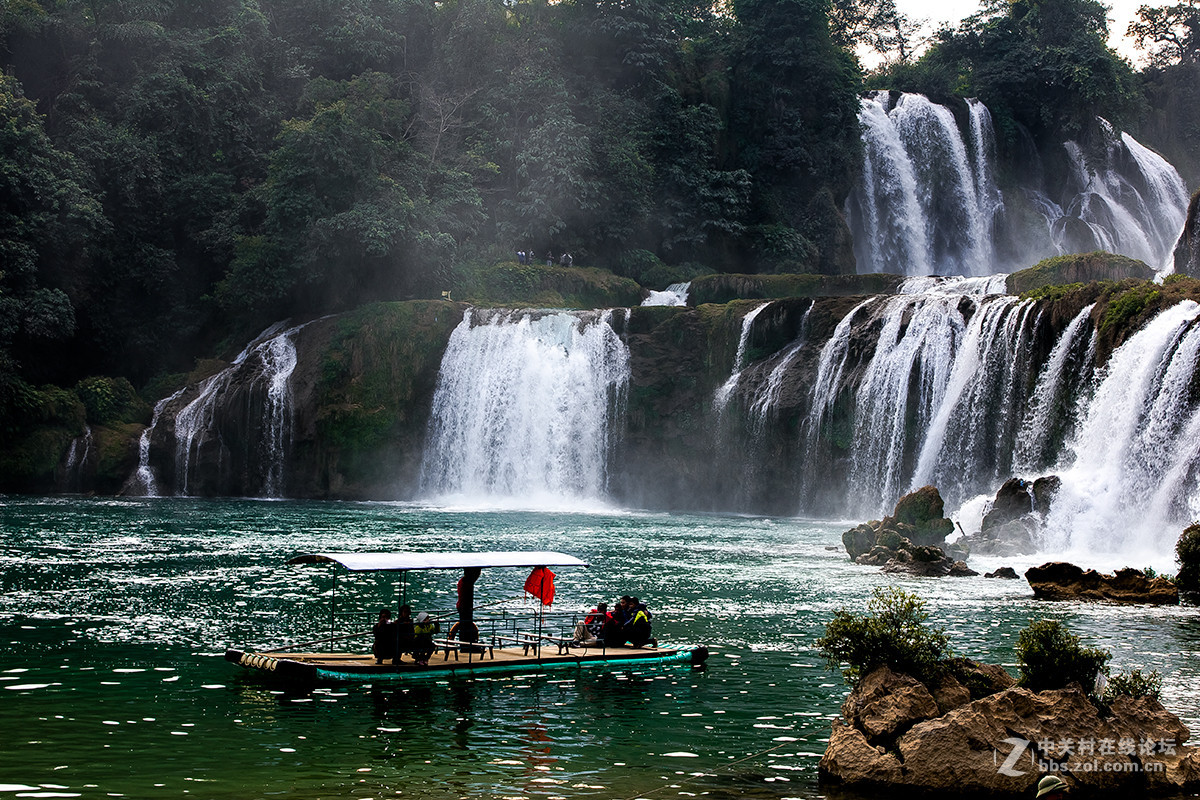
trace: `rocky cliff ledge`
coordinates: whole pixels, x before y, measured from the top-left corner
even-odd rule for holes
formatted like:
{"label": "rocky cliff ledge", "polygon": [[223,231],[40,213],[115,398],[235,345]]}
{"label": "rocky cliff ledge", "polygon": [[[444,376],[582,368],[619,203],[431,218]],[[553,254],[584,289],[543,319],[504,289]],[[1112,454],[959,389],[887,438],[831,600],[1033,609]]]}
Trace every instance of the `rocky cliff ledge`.
{"label": "rocky cliff ledge", "polygon": [[952,661],[934,686],[881,667],[867,675],[847,698],[819,767],[822,781],[856,789],[903,788],[961,795],[977,791],[1016,797],[1032,797],[1035,785],[1047,773],[1057,774],[1069,783],[1074,797],[1112,793],[1167,794],[1200,789],[1200,749],[1183,746],[1190,733],[1180,720],[1153,698],[1118,697],[1103,714],[1079,688],[1036,692],[1014,686],[1013,680],[1002,668],[959,659]]}

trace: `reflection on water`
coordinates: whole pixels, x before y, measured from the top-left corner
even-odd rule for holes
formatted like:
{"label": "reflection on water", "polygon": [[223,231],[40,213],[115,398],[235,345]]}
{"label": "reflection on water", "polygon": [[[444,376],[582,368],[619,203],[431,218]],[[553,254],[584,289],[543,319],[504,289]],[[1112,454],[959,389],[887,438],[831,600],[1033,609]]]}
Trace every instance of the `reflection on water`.
{"label": "reflection on water", "polygon": [[[1196,610],[1034,603],[1024,581],[898,579],[848,562],[834,550],[845,523],[704,516],[449,512],[398,505],[230,501],[0,499],[0,752],[0,799],[25,791],[47,796],[207,797],[658,798],[704,793],[711,797],[817,798],[816,766],[846,688],[811,647],[836,607],[863,608],[872,588],[896,583],[923,596],[962,654],[1012,664],[1015,635],[1034,615],[1062,619],[1088,641],[1112,650],[1114,667],[1159,669],[1165,675],[1165,701],[1193,727],[1200,723],[1200,670]],[[626,593],[637,593],[654,609],[659,639],[710,644],[708,668],[600,669],[415,682],[401,687],[324,688],[299,698],[274,691],[220,658],[228,645],[262,646],[317,637],[328,630],[329,569],[282,567],[288,557],[308,550],[561,549],[590,560],[592,569],[559,571],[557,608],[582,609]],[[365,617],[397,593],[394,576],[361,574],[339,578],[338,608]],[[454,580],[433,572],[412,578],[406,589],[418,608],[449,608],[454,602]],[[479,602],[520,596],[521,570],[490,570],[477,586]]]}

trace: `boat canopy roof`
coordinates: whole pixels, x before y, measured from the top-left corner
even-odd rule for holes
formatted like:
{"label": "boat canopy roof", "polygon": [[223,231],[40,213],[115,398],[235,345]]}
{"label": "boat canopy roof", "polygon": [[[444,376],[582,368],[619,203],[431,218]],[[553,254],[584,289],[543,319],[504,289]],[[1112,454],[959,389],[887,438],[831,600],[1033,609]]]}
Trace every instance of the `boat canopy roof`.
{"label": "boat canopy roof", "polygon": [[390,571],[481,568],[490,567],[588,566],[587,562],[565,553],[550,551],[490,551],[486,552],[373,552],[351,553],[319,553],[299,555],[289,560],[287,564],[337,563],[352,571]]}

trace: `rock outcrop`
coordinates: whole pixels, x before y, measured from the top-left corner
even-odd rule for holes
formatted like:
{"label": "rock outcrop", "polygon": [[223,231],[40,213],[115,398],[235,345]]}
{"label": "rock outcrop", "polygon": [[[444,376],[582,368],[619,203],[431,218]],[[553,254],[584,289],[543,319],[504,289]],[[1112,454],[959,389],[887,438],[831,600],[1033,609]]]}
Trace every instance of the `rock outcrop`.
{"label": "rock outcrop", "polygon": [[979,534],[969,537],[968,541],[971,551],[983,555],[1027,555],[1038,551],[1037,536],[1042,522],[1061,483],[1057,476],[1045,476],[1032,481],[1017,477],[1008,479],[997,492],[990,511],[984,516]]}
{"label": "rock outcrop", "polygon": [[[1104,716],[1079,688],[1037,692],[1013,686],[1011,675],[973,691],[958,669],[948,668],[935,688],[882,667],[867,675],[842,706],[843,719],[835,722],[820,768],[821,780],[857,789],[877,788],[1030,796],[1039,779],[1051,771],[1087,793],[1115,792],[1161,794],[1200,789],[1200,750],[1183,746],[1190,733],[1180,721],[1153,698],[1118,697],[1111,705],[1111,715]],[[984,665],[968,662],[978,675],[987,673]],[[958,690],[945,691],[942,680],[958,686]]]}
{"label": "rock outcrop", "polygon": [[1177,243],[1174,253],[1174,264],[1175,272],[1193,277],[1200,277],[1200,190],[1193,195],[1189,204],[1184,230]]}
{"label": "rock outcrop", "polygon": [[1001,567],[991,572],[985,573],[984,577],[987,578],[1012,579],[1017,579],[1020,577],[1012,567]]}
{"label": "rock outcrop", "polygon": [[892,515],[881,520],[861,524],[843,533],[843,543],[850,558],[859,564],[881,566],[885,572],[932,577],[978,575],[962,561],[952,556],[966,556],[966,551],[945,543],[945,537],[955,530],[952,521],[944,517],[944,505],[938,489],[927,486],[901,497]]}
{"label": "rock outcrop", "polygon": [[1092,570],[1087,570],[1066,562],[1049,562],[1040,566],[1031,568],[1024,573],[1037,599],[1049,600],[1081,600],[1144,604],[1179,604],[1179,594],[1175,584],[1160,576],[1148,577],[1145,572],[1131,568],[1119,569],[1112,576]]}

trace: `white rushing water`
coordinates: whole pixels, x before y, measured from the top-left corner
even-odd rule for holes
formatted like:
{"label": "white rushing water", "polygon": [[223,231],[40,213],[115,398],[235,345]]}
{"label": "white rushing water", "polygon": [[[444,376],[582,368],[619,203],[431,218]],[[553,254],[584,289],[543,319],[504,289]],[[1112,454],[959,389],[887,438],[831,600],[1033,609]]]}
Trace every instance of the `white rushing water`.
{"label": "white rushing water", "polygon": [[745,367],[745,354],[747,349],[754,320],[771,303],[767,302],[755,307],[743,317],[740,330],[739,339],[732,371],[730,377],[715,391],[714,404],[718,412],[722,414],[738,385],[742,371]]}
{"label": "white rushing water", "polygon": [[559,313],[519,311],[479,312],[468,310],[452,335],[444,355],[433,402],[430,429],[421,470],[421,489],[426,496],[452,499],[466,504],[538,507],[605,503],[610,459],[630,376],[629,349],[612,328],[612,312]]}
{"label": "white rushing water", "polygon": [[1163,157],[1098,118],[1101,144],[1089,152],[1073,140],[1062,144],[1070,169],[1069,180],[1051,190],[1036,181],[1012,188],[1025,202],[1009,202],[996,182],[995,133],[989,111],[975,99],[966,100],[967,122],[961,129],[950,109],[916,94],[900,93],[894,103],[889,92],[875,92],[862,99],[860,111],[864,157],[862,176],[848,198],[846,209],[860,273],[887,272],[916,276],[933,274],[979,276],[1025,268],[1048,256],[1102,249],[1140,259],[1158,270],[1167,269],[1186,214],[1188,192],[1178,173]]}
{"label": "white rushing water", "polygon": [[1197,470],[1200,465],[1200,413],[1190,391],[1200,352],[1200,304],[1184,301],[1164,311],[1115,351],[1101,374],[1093,399],[1088,403],[1058,475],[1064,480],[1045,526],[1045,548],[1060,552],[1145,553],[1147,557],[1169,551],[1183,526],[1200,513],[1200,487],[1197,483]]}
{"label": "white rushing water", "polygon": [[[293,336],[305,325],[289,327],[282,321],[271,326],[252,341],[227,368],[205,379],[195,390],[197,396],[173,414],[175,480],[167,493],[182,496],[194,494],[202,447],[215,449],[218,470],[231,468],[230,450],[217,424],[219,413],[229,410],[229,398],[235,389],[243,390],[249,398],[261,398],[261,403],[238,409],[245,415],[246,434],[256,438],[248,443],[252,465],[250,473],[261,476],[261,485],[247,492],[264,497],[282,497],[286,464],[293,437],[292,430],[294,412],[290,381],[298,360]],[[157,496],[163,491],[149,461],[153,432],[170,406],[189,389],[185,388],[156,404],[151,426],[144,431],[139,444],[139,463],[132,486],[146,496]]]}
{"label": "white rushing water", "polygon": [[691,281],[672,284],[662,291],[651,290],[646,299],[642,302],[641,306],[686,306]]}

